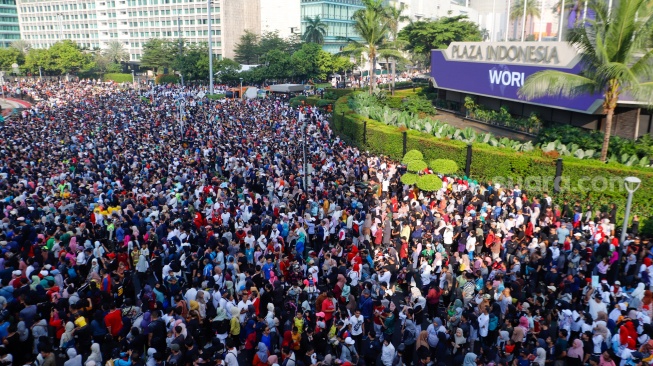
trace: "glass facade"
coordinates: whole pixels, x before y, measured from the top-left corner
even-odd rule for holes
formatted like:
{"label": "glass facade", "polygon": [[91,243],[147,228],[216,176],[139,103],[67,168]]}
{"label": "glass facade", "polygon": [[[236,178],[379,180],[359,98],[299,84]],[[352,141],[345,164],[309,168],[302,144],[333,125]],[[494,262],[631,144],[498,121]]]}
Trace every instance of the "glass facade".
{"label": "glass facade", "polygon": [[0,0],[0,47],[9,47],[13,41],[20,39],[20,31],[17,11],[16,2],[15,0]]}
{"label": "glass facade", "polygon": [[312,18],[319,16],[322,21],[327,24],[327,31],[324,41],[323,49],[331,53],[338,53],[347,43],[346,38],[357,40],[361,40],[353,29],[354,22],[350,19],[357,10],[365,8],[360,0],[301,0],[302,35],[305,31],[307,23],[303,20],[307,17]]}

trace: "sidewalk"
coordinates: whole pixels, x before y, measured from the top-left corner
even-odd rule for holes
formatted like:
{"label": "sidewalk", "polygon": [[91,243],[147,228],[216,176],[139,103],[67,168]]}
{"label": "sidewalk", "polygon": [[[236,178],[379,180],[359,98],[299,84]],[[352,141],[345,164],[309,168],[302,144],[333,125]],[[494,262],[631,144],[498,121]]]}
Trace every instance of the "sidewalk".
{"label": "sidewalk", "polygon": [[525,142],[534,140],[534,137],[514,131],[512,131],[472,121],[466,120],[455,114],[437,109],[437,113],[434,118],[443,122],[461,129],[470,127],[478,133],[491,133],[499,138],[505,137],[511,139]]}

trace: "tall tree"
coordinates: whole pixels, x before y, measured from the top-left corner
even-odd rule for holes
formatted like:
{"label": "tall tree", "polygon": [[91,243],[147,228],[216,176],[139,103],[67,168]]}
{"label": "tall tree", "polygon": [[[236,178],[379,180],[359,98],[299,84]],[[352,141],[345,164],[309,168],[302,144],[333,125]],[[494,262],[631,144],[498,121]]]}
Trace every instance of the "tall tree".
{"label": "tall tree", "polygon": [[620,96],[627,93],[639,101],[653,106],[653,49],[647,48],[653,34],[653,8],[648,0],[621,0],[616,8],[609,12],[605,4],[598,1],[592,1],[591,5],[596,14],[596,20],[585,20],[590,24],[585,27],[575,27],[569,31],[569,42],[580,51],[581,62],[584,67],[580,75],[556,70],[547,70],[538,72],[528,77],[519,91],[520,96],[529,99],[552,95],[568,98],[586,94],[603,96],[603,110],[606,115],[605,132],[600,159],[606,161],[612,129],[613,118]]}
{"label": "tall tree", "polygon": [[290,59],[293,69],[293,73],[301,78],[305,81],[312,80],[324,80],[332,69],[331,66],[331,54],[321,49],[321,46],[315,43],[304,43],[302,48],[293,54]]}
{"label": "tall tree", "polygon": [[207,81],[209,77],[208,43],[202,43],[200,44],[194,44],[188,45],[184,48],[184,52],[176,57],[173,67],[183,75],[185,80],[192,81]]}
{"label": "tall tree", "polygon": [[25,63],[22,67],[27,71],[37,75],[39,74],[39,68],[46,72],[46,73],[51,70],[54,69],[50,55],[47,49],[30,49],[27,53],[25,57]]}
{"label": "tall tree", "polygon": [[119,63],[129,61],[129,55],[125,48],[123,43],[119,41],[110,41],[105,49],[104,49],[103,53],[111,62],[115,63]]}
{"label": "tall tree", "polygon": [[351,19],[356,23],[352,26],[362,41],[358,41],[350,39],[348,44],[341,53],[347,55],[357,55],[366,54],[369,64],[369,75],[370,81],[369,90],[372,94],[376,79],[375,70],[379,49],[387,39],[389,31],[389,23],[384,9],[382,0],[363,0],[365,8],[356,11]]}
{"label": "tall tree", "polygon": [[[514,21],[515,30],[514,34],[515,38],[519,38],[516,34],[517,20],[523,18],[524,14],[524,7],[526,7],[526,19],[530,18],[530,23],[532,24],[534,18],[541,18],[540,6],[537,0],[516,0],[511,9],[510,14],[510,19]],[[522,29],[522,33],[526,35],[526,29]]]}
{"label": "tall tree", "polygon": [[260,38],[258,45],[257,53],[258,57],[264,55],[272,50],[280,50],[285,51],[288,47],[287,41],[280,37],[277,31],[272,32],[265,32]]}
{"label": "tall tree", "polygon": [[65,40],[54,43],[48,50],[48,54],[51,61],[49,67],[50,71],[62,74],[81,72],[87,71],[94,67],[92,55],[82,52],[77,44],[69,40]]}
{"label": "tall tree", "polygon": [[23,64],[25,57],[18,49],[11,47],[7,48],[0,48],[0,69],[10,71],[12,70],[12,64]]}
{"label": "tall tree", "polygon": [[303,35],[303,40],[306,42],[310,42],[320,44],[324,44],[324,38],[327,33],[328,24],[322,21],[318,15],[313,18],[307,17],[303,18],[306,23],[306,27],[305,31]]}
{"label": "tall tree", "polygon": [[398,39],[399,26],[401,22],[407,21],[409,18],[403,14],[407,7],[402,1],[398,6],[390,6],[385,8],[385,14],[388,22],[388,26],[392,44],[393,47],[389,47],[389,52],[384,52],[384,57],[388,60],[392,60],[391,81],[391,92],[394,96],[395,90],[396,63],[399,58],[403,59],[403,55],[397,50],[404,47],[405,43]]}
{"label": "tall tree", "polygon": [[177,42],[171,43],[173,42],[158,38],[152,38],[143,45],[143,55],[141,59],[141,67],[157,72],[162,68],[170,68],[173,64],[178,51],[172,52],[177,45]]}
{"label": "tall tree", "polygon": [[26,55],[31,48],[31,44],[28,41],[21,39],[12,42],[10,46],[11,47],[18,50],[21,54]]}
{"label": "tall tree", "polygon": [[240,38],[239,42],[235,48],[235,61],[236,61],[242,64],[253,64],[257,63],[259,54],[259,40],[257,35],[249,30],[245,30],[245,32]]}
{"label": "tall tree", "polygon": [[447,48],[451,42],[478,41],[482,41],[481,33],[477,24],[468,20],[466,16],[457,16],[453,17],[444,17],[434,21],[422,21],[410,23],[399,32],[399,38],[407,42],[405,49],[412,53],[424,56],[427,64],[430,62],[430,51],[433,49],[440,49]]}

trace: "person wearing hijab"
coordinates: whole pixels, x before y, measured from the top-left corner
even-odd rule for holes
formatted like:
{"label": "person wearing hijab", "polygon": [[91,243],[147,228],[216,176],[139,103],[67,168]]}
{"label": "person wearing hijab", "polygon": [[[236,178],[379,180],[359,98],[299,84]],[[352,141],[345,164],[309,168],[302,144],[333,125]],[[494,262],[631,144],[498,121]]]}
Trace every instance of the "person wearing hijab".
{"label": "person wearing hijab", "polygon": [[82,366],[82,356],[78,354],[77,355],[77,350],[74,348],[68,348],[66,352],[67,355],[69,359],[64,363],[64,366]]}
{"label": "person wearing hijab", "polygon": [[87,361],[92,361],[96,362],[97,365],[102,365],[102,357],[100,349],[100,345],[97,343],[93,343],[91,347],[91,354],[88,356]]}
{"label": "person wearing hijab", "polygon": [[[572,347],[567,350],[567,356],[566,358],[567,366],[582,366],[583,364],[584,355],[583,342],[579,339],[575,339],[573,343],[572,342]],[[539,348],[538,349],[538,358],[539,356]]]}
{"label": "person wearing hijab", "polygon": [[252,365],[255,366],[266,366],[268,361],[269,355],[268,347],[263,343],[259,342],[257,347],[257,351],[254,357]]}
{"label": "person wearing hijab", "polygon": [[467,341],[466,337],[464,336],[463,331],[461,328],[457,328],[454,335],[453,340],[451,343],[452,345],[452,352],[454,355],[463,354],[465,353],[465,348]]}
{"label": "person wearing hijab", "polygon": [[156,349],[151,347],[147,349],[147,360],[145,365],[148,366],[154,366],[156,365],[156,361],[154,357],[155,352],[156,354]]}
{"label": "person wearing hijab", "polygon": [[463,366],[476,366],[476,362],[477,356],[475,353],[470,352],[465,355],[463,363]]}
{"label": "person wearing hijab", "polygon": [[65,330],[61,337],[60,342],[59,348],[62,349],[66,349],[71,347],[74,346],[74,335],[73,335],[75,327],[74,323],[69,321],[70,322],[67,322],[65,326]]}

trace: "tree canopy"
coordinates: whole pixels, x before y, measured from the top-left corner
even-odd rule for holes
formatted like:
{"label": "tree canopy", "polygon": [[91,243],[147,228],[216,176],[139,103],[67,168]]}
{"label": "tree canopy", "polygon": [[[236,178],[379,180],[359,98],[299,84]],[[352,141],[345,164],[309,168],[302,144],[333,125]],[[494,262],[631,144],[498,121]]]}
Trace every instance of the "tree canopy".
{"label": "tree canopy", "polygon": [[626,93],[649,106],[653,105],[653,49],[647,47],[653,37],[653,9],[648,0],[621,0],[616,8],[610,11],[604,3],[592,1],[590,5],[597,15],[595,20],[586,19],[588,26],[575,27],[569,31],[569,42],[579,51],[584,70],[579,74],[554,70],[540,71],[528,77],[519,91],[520,96],[530,99],[546,96],[557,96],[569,98],[581,95],[596,95],[603,98],[603,107],[606,118],[601,160],[605,161],[607,157],[614,113],[621,95]]}
{"label": "tree canopy", "polygon": [[399,32],[398,37],[406,42],[405,49],[409,52],[426,55],[429,61],[428,53],[432,49],[440,49],[447,48],[451,42],[478,41],[482,40],[480,29],[477,24],[470,21],[465,15],[450,17],[444,17],[434,21],[420,21],[409,24]]}

